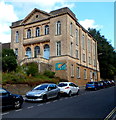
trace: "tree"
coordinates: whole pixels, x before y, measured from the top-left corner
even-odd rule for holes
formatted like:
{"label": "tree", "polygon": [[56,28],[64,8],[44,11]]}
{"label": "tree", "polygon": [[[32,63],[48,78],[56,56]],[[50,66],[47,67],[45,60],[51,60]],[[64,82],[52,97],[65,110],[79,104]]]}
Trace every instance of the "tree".
{"label": "tree", "polygon": [[100,70],[101,78],[106,79],[113,79],[113,78],[116,74],[116,66],[115,62],[116,58],[116,52],[115,52],[113,47],[112,46],[107,40],[105,37],[100,34],[100,31],[98,31],[95,29],[89,29],[91,28],[88,29],[89,33],[93,36],[93,38],[97,40],[98,50],[98,57],[100,68]]}
{"label": "tree", "polygon": [[3,49],[2,54],[2,71],[4,72],[8,72],[15,71],[17,67],[17,64],[16,57],[13,50],[11,49]]}

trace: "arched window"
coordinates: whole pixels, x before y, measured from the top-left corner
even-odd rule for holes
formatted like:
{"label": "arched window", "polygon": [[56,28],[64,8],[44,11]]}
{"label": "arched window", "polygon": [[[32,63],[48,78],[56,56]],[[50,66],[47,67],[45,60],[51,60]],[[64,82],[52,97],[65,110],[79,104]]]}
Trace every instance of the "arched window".
{"label": "arched window", "polygon": [[82,38],[82,48],[85,49],[85,37],[83,33]]}
{"label": "arched window", "polygon": [[45,59],[49,59],[50,55],[50,48],[48,44],[45,44],[44,49],[44,57]]}
{"label": "arched window", "polygon": [[34,57],[37,58],[37,55],[41,54],[40,53],[40,47],[38,46],[37,45],[34,49]]}
{"label": "arched window", "polygon": [[56,24],[56,34],[59,35],[61,34],[61,22],[59,20]]}
{"label": "arched window", "polygon": [[79,43],[78,38],[78,30],[76,28],[76,45],[80,44]]}
{"label": "arched window", "polygon": [[27,31],[27,38],[31,38],[31,30],[29,28]]}
{"label": "arched window", "polygon": [[36,29],[36,37],[40,36],[40,28],[38,26]]}
{"label": "arched window", "polygon": [[26,54],[28,58],[31,58],[31,49],[32,48],[28,47],[26,49]]}
{"label": "arched window", "polygon": [[20,42],[19,41],[19,33],[20,32],[16,31],[16,43]]}
{"label": "arched window", "polygon": [[45,35],[48,35],[49,33],[49,25],[45,25]]}
{"label": "arched window", "polygon": [[72,28],[72,23],[70,23],[70,34],[72,37],[72,31],[73,33]]}

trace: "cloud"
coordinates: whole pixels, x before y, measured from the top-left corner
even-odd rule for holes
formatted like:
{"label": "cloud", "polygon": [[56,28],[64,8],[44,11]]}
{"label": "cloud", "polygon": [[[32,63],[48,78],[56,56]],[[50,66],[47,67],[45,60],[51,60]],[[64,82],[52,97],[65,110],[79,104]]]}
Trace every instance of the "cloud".
{"label": "cloud", "polygon": [[18,18],[15,13],[14,10],[14,9],[12,5],[7,4],[6,5],[4,1],[1,1],[0,4],[0,42],[4,43],[9,42],[10,42],[10,37],[11,39],[10,34],[10,30],[9,26],[11,25],[11,22],[18,20]]}
{"label": "cloud", "polygon": [[104,28],[102,27],[104,26],[95,24],[95,21],[91,19],[86,19],[84,20],[79,22],[84,28],[88,30],[88,28],[92,28],[99,29]]}

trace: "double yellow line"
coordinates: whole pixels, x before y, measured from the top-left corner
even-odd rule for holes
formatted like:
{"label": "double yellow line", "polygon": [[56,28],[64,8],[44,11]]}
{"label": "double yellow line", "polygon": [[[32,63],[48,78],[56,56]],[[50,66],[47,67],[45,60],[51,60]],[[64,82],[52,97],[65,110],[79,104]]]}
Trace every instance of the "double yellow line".
{"label": "double yellow line", "polygon": [[116,111],[116,106],[106,117],[104,120],[109,120],[111,117]]}

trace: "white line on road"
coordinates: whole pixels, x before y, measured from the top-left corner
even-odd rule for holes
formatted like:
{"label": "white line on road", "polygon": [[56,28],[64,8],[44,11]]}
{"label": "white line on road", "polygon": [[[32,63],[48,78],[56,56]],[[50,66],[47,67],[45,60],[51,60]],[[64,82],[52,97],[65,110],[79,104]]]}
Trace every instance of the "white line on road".
{"label": "white line on road", "polygon": [[34,107],[35,106],[32,106],[28,107],[28,109],[30,109]]}
{"label": "white line on road", "polygon": [[50,102],[45,103],[48,104],[52,102]]}
{"label": "white line on road", "polygon": [[1,114],[2,116],[10,113],[8,112]]}
{"label": "white line on road", "polygon": [[52,102],[57,102],[59,100],[55,100]]}
{"label": "white line on road", "polygon": [[14,110],[17,112],[23,110],[21,109],[17,109],[19,110]]}
{"label": "white line on road", "polygon": [[42,104],[38,104],[40,105],[36,105],[39,106],[44,105]]}
{"label": "white line on road", "polygon": [[109,120],[110,118],[114,113],[115,111],[116,113],[116,106],[106,117],[104,120]]}

